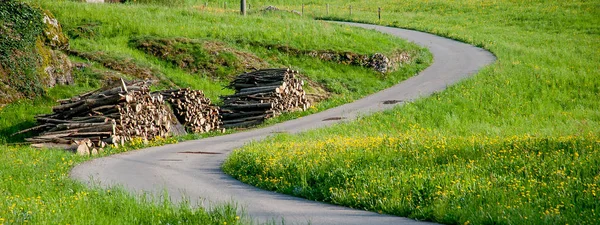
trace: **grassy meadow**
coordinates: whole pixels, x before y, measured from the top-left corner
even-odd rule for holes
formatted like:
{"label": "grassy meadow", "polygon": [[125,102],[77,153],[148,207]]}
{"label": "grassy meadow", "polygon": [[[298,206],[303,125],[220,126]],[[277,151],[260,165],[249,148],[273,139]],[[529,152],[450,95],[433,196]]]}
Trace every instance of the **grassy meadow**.
{"label": "grassy meadow", "polygon": [[[564,1],[542,0],[521,1],[499,0],[351,1],[247,0],[251,8],[250,16],[242,19],[236,15],[237,2],[214,1],[184,0],[172,1],[138,0],[149,4],[89,5],[67,1],[31,1],[55,13],[66,31],[92,24],[93,37],[71,39],[72,48],[88,52],[102,51],[117,57],[130,57],[163,73],[175,85],[205,90],[210,99],[231,91],[222,88],[226,81],[212,78],[205,74],[192,74],[131,47],[129,43],[135,37],[179,37],[220,41],[239,50],[253,53],[275,66],[288,66],[303,71],[311,80],[324,84],[335,96],[319,105],[312,112],[344,103],[381,89],[412,75],[428,64],[431,57],[417,48],[385,35],[310,20],[316,18],[364,22],[420,30],[459,40],[487,49],[497,56],[498,61],[473,77],[430,97],[349,123],[296,135],[278,135],[261,142],[251,144],[233,153],[224,166],[226,172],[245,182],[270,190],[362,209],[448,224],[598,224],[600,205],[600,82],[600,43],[600,2],[584,0]],[[53,88],[46,97],[13,103],[0,109],[0,191],[0,224],[25,223],[139,223],[242,224],[250,223],[229,204],[214,210],[193,209],[185,205],[172,205],[166,196],[134,196],[120,189],[105,190],[86,187],[69,179],[67,173],[74,164],[87,160],[62,151],[40,151],[16,144],[24,137],[9,137],[11,133],[33,124],[35,114],[48,112],[56,99],[67,97],[97,87],[102,82],[84,71],[77,74],[78,86]],[[284,44],[300,49],[329,49],[367,54],[402,49],[414,52],[420,62],[384,77],[367,69],[326,63],[307,57],[295,57],[255,46],[244,40],[270,44]],[[267,5],[273,5],[286,10],[304,11],[303,17],[288,13],[261,13],[256,10]],[[121,152],[126,149],[106,150],[105,155]],[[378,7],[382,7],[382,20],[377,17]],[[90,62],[96,68],[103,69],[98,63]]]}
{"label": "grassy meadow", "polygon": [[[152,89],[169,88],[166,84],[203,90],[211,100],[218,102],[218,96],[233,92],[223,87],[228,83],[226,79],[217,78],[206,73],[190,73],[168,62],[147,54],[132,46],[132,40],[144,38],[186,38],[201,41],[219,42],[230,48],[258,56],[274,67],[290,67],[300,71],[309,79],[322,85],[330,92],[331,98],[318,104],[308,112],[292,114],[284,118],[291,118],[318,111],[348,102],[392,85],[415,74],[426,67],[431,61],[431,55],[424,49],[393,37],[373,32],[316,21],[286,13],[256,14],[243,18],[234,13],[219,9],[201,10],[196,3],[187,1],[180,8],[169,4],[86,4],[73,1],[56,1],[30,0],[29,2],[53,13],[61,23],[65,33],[69,34],[71,49],[103,57],[111,63],[121,61],[132,62],[159,74],[162,81]],[[100,87],[105,81],[96,71],[108,72],[101,62],[70,56],[74,62],[90,64],[89,68],[73,70],[76,85],[51,88],[46,95],[33,99],[23,99],[0,108],[0,209],[0,224],[38,223],[43,224],[217,224],[247,224],[252,222],[233,203],[214,209],[204,209],[184,204],[176,205],[171,202],[167,194],[156,196],[131,194],[118,187],[109,190],[88,187],[70,179],[67,174],[73,166],[90,159],[79,157],[61,150],[42,150],[30,148],[20,144],[27,135],[10,136],[15,132],[35,125],[34,115],[50,112],[57,99],[62,99]],[[365,68],[325,62],[306,56],[296,56],[252,45],[258,43],[269,45],[286,45],[303,50],[324,50],[349,51],[361,54],[389,53],[398,49],[410,53],[413,60],[393,73],[381,74]],[[96,158],[148,146],[137,142],[125,147],[106,149]],[[171,143],[181,140],[201,137],[200,134],[151,142],[152,145]]]}
{"label": "grassy meadow", "polygon": [[[365,117],[353,122],[292,136],[283,134],[258,143],[253,143],[234,152],[224,166],[226,172],[245,182],[270,190],[362,209],[449,224],[598,224],[600,216],[600,137],[600,66],[600,43],[600,1],[481,1],[477,0],[383,1],[337,1],[305,1],[304,14],[308,17],[364,22],[420,30],[459,40],[487,49],[497,56],[497,62],[481,71],[475,76],[430,97],[406,104],[393,110]],[[272,4],[288,10],[301,11],[301,1],[281,1]],[[377,17],[377,7],[382,7],[382,20]],[[327,3],[331,11],[327,15]]]}

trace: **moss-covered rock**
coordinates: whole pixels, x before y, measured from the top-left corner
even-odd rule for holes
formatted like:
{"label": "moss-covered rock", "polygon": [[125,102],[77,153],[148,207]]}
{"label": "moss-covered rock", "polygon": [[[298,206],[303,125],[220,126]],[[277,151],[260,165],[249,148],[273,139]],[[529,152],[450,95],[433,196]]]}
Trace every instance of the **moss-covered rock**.
{"label": "moss-covered rock", "polygon": [[39,63],[37,68],[40,80],[45,87],[52,87],[58,85],[73,84],[72,69],[72,64],[68,58],[68,56],[64,53],[62,51],[49,48],[45,44],[40,38],[36,43],[36,50],[39,57]]}
{"label": "moss-covered rock", "polygon": [[41,80],[45,87],[52,87],[56,85],[73,84],[72,69],[72,64],[65,53],[61,52],[64,50],[69,50],[69,41],[67,37],[63,32],[62,27],[58,21],[51,12],[44,10],[43,13],[43,33],[38,38],[36,42],[36,49],[37,53],[40,57],[38,64],[38,73],[42,79]]}
{"label": "moss-covered rock", "polygon": [[72,67],[66,55],[60,51],[69,49],[68,39],[62,32],[61,26],[50,12],[44,12],[27,4],[13,0],[0,1],[0,105],[8,103],[20,98],[26,97],[31,98],[45,94],[45,89],[60,84],[73,84],[73,79],[71,75]]}
{"label": "moss-covered rock", "polygon": [[58,21],[50,11],[44,10],[43,13],[43,19],[44,27],[43,36],[44,43],[53,49],[58,50],[67,50],[69,47],[69,41],[67,37],[63,32],[62,27]]}

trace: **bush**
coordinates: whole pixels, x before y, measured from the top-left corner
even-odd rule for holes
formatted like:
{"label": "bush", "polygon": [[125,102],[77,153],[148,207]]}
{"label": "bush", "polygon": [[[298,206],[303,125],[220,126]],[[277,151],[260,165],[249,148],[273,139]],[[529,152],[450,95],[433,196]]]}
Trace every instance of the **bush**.
{"label": "bush", "polygon": [[38,9],[32,7],[26,4],[12,0],[8,0],[0,3],[0,44],[0,62],[4,71],[2,77],[0,77],[0,82],[10,86],[20,93],[27,97],[33,97],[44,93],[43,87],[37,75],[36,67],[39,57],[35,52],[37,38],[43,32],[42,12]]}

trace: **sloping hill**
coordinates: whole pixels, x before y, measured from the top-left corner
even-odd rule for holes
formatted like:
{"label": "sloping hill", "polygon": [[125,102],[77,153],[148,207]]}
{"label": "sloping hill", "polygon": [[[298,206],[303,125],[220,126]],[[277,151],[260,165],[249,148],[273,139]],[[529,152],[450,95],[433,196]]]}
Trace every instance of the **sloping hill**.
{"label": "sloping hill", "polygon": [[51,13],[18,1],[9,0],[0,3],[0,32],[2,40],[0,47],[0,106],[14,101],[21,98],[35,98],[45,94],[46,88],[53,87],[58,84],[73,84],[73,79],[71,73],[71,63],[62,51],[69,48],[68,40],[62,32],[61,26]]}

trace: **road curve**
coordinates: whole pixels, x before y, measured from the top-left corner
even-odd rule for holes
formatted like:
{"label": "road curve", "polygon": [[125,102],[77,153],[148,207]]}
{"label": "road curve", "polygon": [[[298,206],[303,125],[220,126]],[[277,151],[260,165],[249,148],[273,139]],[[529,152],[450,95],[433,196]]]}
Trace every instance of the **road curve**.
{"label": "road curve", "polygon": [[[259,222],[274,221],[280,224],[283,218],[286,224],[421,224],[424,223],[401,217],[385,215],[312,201],[262,190],[242,183],[223,173],[220,166],[232,150],[252,141],[260,140],[272,134],[281,132],[296,133],[354,119],[358,116],[388,109],[406,102],[441,91],[447,87],[475,73],[481,68],[493,62],[495,58],[491,53],[467,44],[421,32],[366,24],[343,23],[347,25],[373,29],[405,39],[426,47],[433,53],[434,63],[419,74],[387,89],[351,103],[308,116],[267,127],[233,134],[151,148],[95,159],[76,166],[71,172],[71,177],[86,183],[107,187],[118,185],[135,192],[163,193],[166,189],[174,202],[188,197],[192,203],[208,207],[226,202],[234,202],[245,209],[246,213]],[[193,154],[181,153],[185,151],[218,153],[216,154]],[[399,100],[398,104],[382,104],[389,100]],[[333,117],[346,118],[342,120],[324,120]]]}

